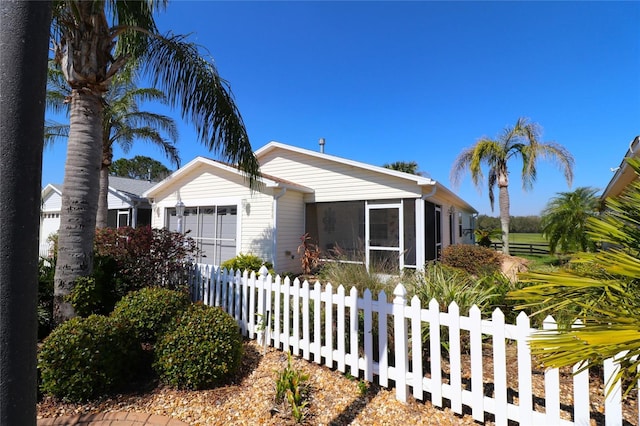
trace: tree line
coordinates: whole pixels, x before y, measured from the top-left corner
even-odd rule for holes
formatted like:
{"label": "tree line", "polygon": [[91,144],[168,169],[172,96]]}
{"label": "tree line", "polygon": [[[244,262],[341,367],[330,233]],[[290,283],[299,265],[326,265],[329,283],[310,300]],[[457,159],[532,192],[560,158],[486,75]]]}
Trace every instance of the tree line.
{"label": "tree line", "polygon": [[[510,216],[509,228],[509,232],[518,233],[542,233],[541,220],[540,216],[533,215],[529,216]],[[477,229],[486,230],[501,229],[501,222],[499,217],[493,217],[486,215],[479,215],[476,220],[476,225]]]}

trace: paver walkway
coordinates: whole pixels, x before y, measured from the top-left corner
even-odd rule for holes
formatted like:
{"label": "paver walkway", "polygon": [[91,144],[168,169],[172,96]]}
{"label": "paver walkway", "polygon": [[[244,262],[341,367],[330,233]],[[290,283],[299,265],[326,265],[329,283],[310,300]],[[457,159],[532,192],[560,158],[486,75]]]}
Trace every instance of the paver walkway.
{"label": "paver walkway", "polygon": [[37,420],[37,426],[190,426],[182,421],[163,416],[143,413],[125,412],[112,412],[110,413],[86,414],[53,418],[48,418]]}

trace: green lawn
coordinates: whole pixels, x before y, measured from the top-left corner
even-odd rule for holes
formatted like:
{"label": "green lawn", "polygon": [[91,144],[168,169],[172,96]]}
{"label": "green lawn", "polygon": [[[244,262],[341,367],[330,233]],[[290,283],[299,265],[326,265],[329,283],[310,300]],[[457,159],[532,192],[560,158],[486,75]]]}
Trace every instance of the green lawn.
{"label": "green lawn", "polygon": [[548,244],[547,240],[543,236],[543,235],[539,233],[509,233],[509,241],[512,243],[540,244]]}

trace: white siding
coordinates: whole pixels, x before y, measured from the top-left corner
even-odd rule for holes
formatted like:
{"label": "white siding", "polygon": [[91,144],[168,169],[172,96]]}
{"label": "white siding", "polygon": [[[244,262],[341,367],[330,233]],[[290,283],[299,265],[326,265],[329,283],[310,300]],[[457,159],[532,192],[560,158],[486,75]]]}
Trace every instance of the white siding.
{"label": "white siding", "polygon": [[301,272],[301,266],[300,257],[296,250],[301,242],[301,238],[304,233],[305,207],[302,193],[289,190],[277,202],[277,235],[276,264],[278,273],[289,272]]}
{"label": "white siding", "polygon": [[273,202],[272,189],[264,188],[252,192],[243,177],[233,173],[215,170],[219,175],[212,174],[201,168],[175,184],[170,185],[155,198],[152,213],[152,226],[158,228],[165,227],[166,222],[165,218],[166,210],[175,207],[179,191],[180,200],[188,207],[215,205],[236,205],[238,209],[237,253],[252,253],[268,261],[273,261],[273,216]]}
{"label": "white siding", "polygon": [[42,202],[42,212],[59,212],[61,208],[61,195],[54,191],[51,191],[48,195]]}
{"label": "white siding", "polygon": [[277,151],[268,154],[261,158],[261,171],[314,189],[314,193],[305,195],[305,202],[316,202],[339,201],[414,198],[421,195],[421,189],[415,183],[399,178],[388,176],[358,167],[287,151],[287,158],[279,156]]}
{"label": "white siding", "polygon": [[115,195],[110,191],[109,190],[107,197],[107,202],[108,208],[109,210],[122,209],[128,209],[132,207],[130,203]]}

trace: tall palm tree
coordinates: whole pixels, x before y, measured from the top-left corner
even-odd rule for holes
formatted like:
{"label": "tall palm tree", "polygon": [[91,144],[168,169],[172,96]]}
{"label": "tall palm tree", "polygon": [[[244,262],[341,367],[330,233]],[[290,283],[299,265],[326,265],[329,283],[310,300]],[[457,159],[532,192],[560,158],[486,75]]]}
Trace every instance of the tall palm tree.
{"label": "tall palm tree", "polygon": [[70,98],[70,125],[65,168],[55,281],[54,318],[59,323],[73,316],[73,309],[66,299],[73,287],[76,279],[90,274],[93,266],[92,251],[98,199],[99,177],[102,155],[103,113],[106,95],[114,77],[133,61],[140,65],[140,71],[151,78],[151,85],[165,92],[170,103],[181,108],[182,117],[194,123],[199,140],[225,160],[236,164],[247,176],[252,187],[257,181],[258,163],[251,148],[243,121],[225,80],[220,77],[212,61],[204,58],[196,45],[188,42],[184,36],[169,34],[161,36],[152,16],[166,7],[167,1],[81,0],[56,0],[53,4],[52,35],[55,62],[60,68],[71,91]]}
{"label": "tall palm tree", "polygon": [[555,252],[559,246],[563,251],[583,251],[593,250],[595,245],[586,230],[587,220],[598,213],[599,199],[596,195],[597,189],[588,187],[580,187],[570,192],[561,192],[549,201],[541,215],[541,225],[543,234],[549,242],[551,254]]}
{"label": "tall palm tree", "polygon": [[[636,180],[618,198],[606,200],[606,209],[602,215],[588,218],[587,229],[592,238],[612,248],[594,253],[581,253],[574,260],[575,268],[556,272],[521,274],[519,279],[531,285],[510,294],[511,298],[523,301],[522,307],[534,309],[543,314],[552,313],[556,315],[568,311],[574,313],[574,318],[568,318],[572,323],[574,319],[582,319],[582,325],[570,327],[571,323],[557,329],[534,333],[531,342],[532,351],[548,367],[562,367],[582,363],[583,369],[600,364],[607,358],[617,358],[623,367],[620,373],[608,386],[613,386],[623,378],[630,378],[628,391],[640,378],[640,291],[640,233],[638,225],[640,221],[640,180]],[[628,159],[629,164],[640,176],[640,160]]]}
{"label": "tall palm tree", "polygon": [[523,159],[522,174],[523,190],[531,189],[537,177],[537,163],[539,159],[549,159],[558,163],[570,187],[573,176],[573,157],[565,148],[554,142],[542,143],[541,138],[541,127],[536,123],[531,122],[526,118],[519,118],[514,126],[505,128],[496,140],[483,136],[471,147],[464,150],[455,160],[451,172],[451,179],[455,186],[459,183],[463,174],[469,169],[474,186],[480,187],[483,180],[482,168],[485,164],[488,168],[488,181],[489,197],[492,210],[494,206],[494,187],[498,186],[499,196],[499,208],[502,233],[503,252],[509,255],[509,239],[510,203],[508,190],[509,180],[508,163],[510,159],[519,156]]}
{"label": "tall palm tree", "polygon": [[[109,172],[113,159],[113,146],[116,142],[126,154],[135,140],[147,141],[159,147],[171,161],[179,168],[180,160],[175,144],[178,134],[175,122],[171,117],[139,110],[139,102],[152,101],[166,103],[166,96],[160,90],[152,88],[137,88],[132,80],[132,72],[124,72],[115,77],[106,94],[103,112],[102,157],[96,223],[97,228],[107,227],[108,207]],[[47,105],[52,111],[59,112],[71,93],[60,70],[50,67],[48,77]],[[68,138],[69,125],[48,121],[45,130],[45,144],[50,144],[58,138]]]}
{"label": "tall palm tree", "polygon": [[[160,148],[169,159],[179,168],[180,160],[175,143],[178,137],[175,121],[168,116],[139,110],[138,103],[146,101],[156,101],[164,103],[167,97],[160,90],[152,88],[136,88],[132,82],[127,79],[120,84],[112,84],[106,96],[106,103],[104,111],[102,151],[102,161],[100,171],[100,190],[96,223],[97,228],[107,227],[109,173],[113,158],[113,146],[116,142],[126,154],[135,140],[147,141]],[[164,137],[163,133],[167,135],[168,139]]]}

